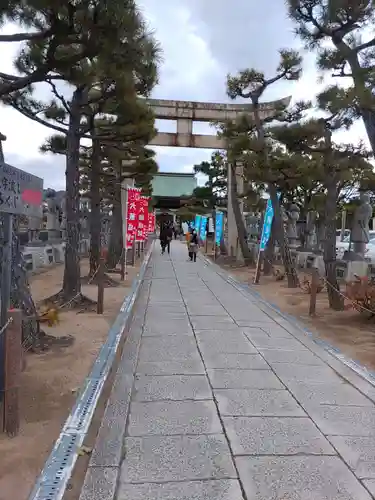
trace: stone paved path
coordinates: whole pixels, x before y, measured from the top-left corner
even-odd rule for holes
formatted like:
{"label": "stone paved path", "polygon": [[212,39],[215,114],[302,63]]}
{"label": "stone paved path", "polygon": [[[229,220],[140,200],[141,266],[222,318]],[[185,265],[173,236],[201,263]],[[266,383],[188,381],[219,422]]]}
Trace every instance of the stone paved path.
{"label": "stone paved path", "polygon": [[[331,356],[305,336],[296,333],[286,320],[265,313],[255,298],[234,287],[201,260],[194,264],[186,261],[186,245],[173,241],[171,258],[159,255],[157,244],[142,292],[129,341],[134,347],[123,360],[121,378],[111,397],[116,412],[103,423],[104,429],[92,457],[87,483],[100,481],[101,486],[92,497],[101,500],[296,500],[369,500],[375,492],[375,388]],[[115,393],[131,380],[130,411],[126,422],[118,408],[125,405],[123,394],[117,402]],[[124,434],[123,446],[118,453],[116,440]],[[112,443],[112,452],[108,451],[108,443]],[[80,498],[92,498],[87,493]]]}

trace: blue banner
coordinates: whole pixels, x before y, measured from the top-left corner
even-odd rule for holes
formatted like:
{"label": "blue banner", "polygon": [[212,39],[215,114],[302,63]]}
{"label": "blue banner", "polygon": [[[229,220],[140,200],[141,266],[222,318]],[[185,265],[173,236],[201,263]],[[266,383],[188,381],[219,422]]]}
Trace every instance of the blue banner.
{"label": "blue banner", "polygon": [[195,216],[194,227],[198,234],[199,234],[200,228],[201,219],[201,215],[197,215]]}
{"label": "blue banner", "polygon": [[206,239],[206,232],[207,220],[207,216],[203,216],[201,217],[200,234],[199,232],[201,241],[205,241]]}
{"label": "blue banner", "polygon": [[221,212],[216,212],[215,219],[215,244],[219,246],[221,242],[223,232],[223,228],[224,214]]}
{"label": "blue banner", "polygon": [[[270,237],[273,218],[274,214],[274,210],[272,204],[271,199],[268,199],[265,213],[263,225],[261,238],[260,245],[260,251],[264,251],[266,247],[268,241]],[[278,193],[278,198],[280,198],[280,193]]]}

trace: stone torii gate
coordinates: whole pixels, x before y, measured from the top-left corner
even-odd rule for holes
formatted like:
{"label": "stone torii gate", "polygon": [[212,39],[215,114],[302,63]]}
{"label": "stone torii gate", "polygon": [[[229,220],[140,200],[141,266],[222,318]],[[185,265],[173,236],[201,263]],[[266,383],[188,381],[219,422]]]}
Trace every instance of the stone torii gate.
{"label": "stone torii gate", "polygon": [[[220,139],[215,135],[203,135],[193,134],[193,122],[225,122],[229,120],[235,120],[240,114],[253,114],[253,106],[249,104],[234,104],[201,102],[148,99],[148,103],[152,109],[156,119],[177,121],[177,129],[175,133],[165,132],[159,132],[149,145],[198,148],[218,150],[227,148],[224,140]],[[229,252],[240,258],[239,251],[237,228],[232,207],[231,190],[231,169],[228,169],[228,200],[227,209],[228,245]],[[260,116],[262,120],[273,115],[280,106],[287,107],[291,100],[291,96],[280,100],[260,104]],[[243,179],[239,172],[237,183],[239,193],[243,191]]]}

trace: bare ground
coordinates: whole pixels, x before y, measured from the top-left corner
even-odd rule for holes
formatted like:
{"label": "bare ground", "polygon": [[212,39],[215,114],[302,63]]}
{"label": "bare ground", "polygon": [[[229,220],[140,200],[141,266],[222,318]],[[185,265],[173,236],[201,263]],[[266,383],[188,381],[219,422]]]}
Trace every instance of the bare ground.
{"label": "bare ground", "polygon": [[[311,318],[308,313],[309,309],[310,295],[304,290],[300,288],[294,289],[288,289],[285,281],[277,281],[274,276],[261,276],[259,285],[252,285],[255,272],[254,268],[225,264],[216,262],[223,268],[240,281],[252,286],[265,300],[278,306],[281,311],[292,315],[303,323],[318,337],[322,338],[337,348],[348,357],[358,362],[371,370],[375,370],[375,319],[370,320],[365,317],[355,310],[335,311],[329,309],[327,293],[323,291],[317,295],[316,316]],[[300,281],[303,282],[304,277],[311,281],[311,277],[303,272],[299,272]],[[212,258],[210,250],[206,255]]]}
{"label": "bare ground", "polygon": [[[49,351],[39,354],[28,354],[26,368],[21,377],[20,399],[21,425],[20,435],[12,439],[0,434],[0,500],[26,500],[34,483],[46,460],[74,403],[80,386],[88,374],[100,348],[107,336],[109,328],[117,315],[124,298],[130,291],[132,281],[139,269],[139,264],[134,268],[128,267],[127,280],[118,287],[106,288],[104,292],[104,313],[101,317],[94,312],[61,311],[60,316],[60,324],[50,328],[42,324],[45,332],[55,336],[73,335],[75,341],[72,346],[65,348],[55,346]],[[64,267],[60,265],[30,278],[33,297],[37,303],[60,290]],[[95,301],[97,297],[97,285],[83,285],[82,292]],[[87,261],[83,261],[81,275],[86,276],[88,269]],[[110,274],[113,279],[120,281],[119,274]]]}

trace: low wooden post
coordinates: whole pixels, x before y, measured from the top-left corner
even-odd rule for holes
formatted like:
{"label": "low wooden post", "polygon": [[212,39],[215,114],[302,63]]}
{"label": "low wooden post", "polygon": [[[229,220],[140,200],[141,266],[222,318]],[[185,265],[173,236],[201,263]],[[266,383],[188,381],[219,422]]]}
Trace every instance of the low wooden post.
{"label": "low wooden post", "polygon": [[255,274],[253,280],[253,284],[259,284],[261,272],[261,268],[263,261],[264,255],[264,251],[262,251],[258,250],[258,255],[257,259],[256,266]]}
{"label": "low wooden post", "polygon": [[120,280],[123,281],[125,280],[126,268],[126,253],[125,249],[122,249],[122,252],[120,260],[120,267],[121,265],[120,274]]}
{"label": "low wooden post", "polygon": [[311,316],[315,316],[316,312],[316,308],[317,292],[319,281],[319,276],[318,269],[313,267],[312,271],[311,290],[310,294],[309,315]]}
{"label": "low wooden post", "polygon": [[98,285],[97,306],[97,314],[103,314],[104,306],[104,260],[103,256],[101,256],[99,261],[98,278]]}
{"label": "low wooden post", "polygon": [[130,265],[134,267],[135,266],[136,258],[136,244],[134,240],[133,240],[131,252],[131,263]]}
{"label": "low wooden post", "polygon": [[4,431],[11,437],[17,436],[19,432],[20,422],[19,397],[19,392],[20,376],[22,369],[23,358],[22,335],[22,311],[18,309],[11,309],[8,314],[9,320],[11,317],[11,321],[4,333],[5,339],[5,380],[4,403]]}

